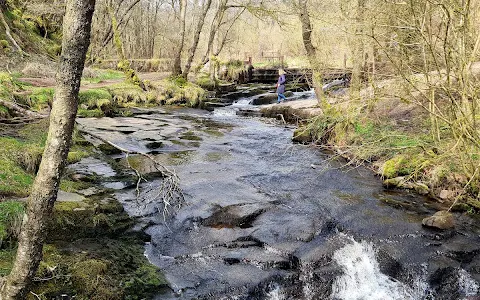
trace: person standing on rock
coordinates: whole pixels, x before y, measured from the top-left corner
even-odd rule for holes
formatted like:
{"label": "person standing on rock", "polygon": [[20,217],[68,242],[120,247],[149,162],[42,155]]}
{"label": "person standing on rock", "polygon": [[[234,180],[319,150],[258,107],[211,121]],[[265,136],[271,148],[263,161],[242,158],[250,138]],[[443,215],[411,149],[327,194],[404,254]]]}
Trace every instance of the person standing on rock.
{"label": "person standing on rock", "polygon": [[276,87],[277,87],[276,94],[277,92],[278,98],[277,103],[280,103],[283,98],[284,102],[286,99],[285,94],[284,96],[285,90],[285,86],[286,80],[285,71],[282,69],[280,69],[279,72],[279,76]]}

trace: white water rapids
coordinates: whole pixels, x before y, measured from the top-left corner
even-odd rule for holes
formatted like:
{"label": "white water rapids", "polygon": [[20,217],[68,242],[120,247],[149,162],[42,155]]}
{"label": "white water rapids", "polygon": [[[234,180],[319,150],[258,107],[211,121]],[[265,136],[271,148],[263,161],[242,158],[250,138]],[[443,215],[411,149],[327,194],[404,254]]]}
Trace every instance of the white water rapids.
{"label": "white water rapids", "polygon": [[[430,289],[425,277],[421,275],[417,277],[414,283],[414,287],[410,287],[380,272],[379,264],[375,257],[375,250],[373,244],[366,242],[357,242],[353,238],[349,238],[350,242],[342,248],[336,251],[333,256],[333,259],[341,268],[344,274],[336,278],[332,287],[332,293],[330,299],[339,300],[419,300],[424,299],[433,300],[436,298],[431,294]],[[480,287],[472,277],[461,268],[458,273],[459,281],[459,291],[466,296],[463,300],[474,299],[469,297],[477,295]],[[272,300],[285,300],[289,298],[283,295],[281,286],[274,286],[267,295],[267,299]],[[304,299],[311,299],[309,291],[314,282],[310,282],[304,278],[303,286]]]}
{"label": "white water rapids", "polygon": [[378,263],[375,257],[375,252],[372,244],[364,242],[360,243],[352,240],[352,243],[345,246],[335,252],[333,258],[342,269],[344,274],[335,280],[332,290],[332,294],[333,298],[347,300],[358,300],[362,299],[369,300],[399,300],[416,299],[411,289],[381,273]]}

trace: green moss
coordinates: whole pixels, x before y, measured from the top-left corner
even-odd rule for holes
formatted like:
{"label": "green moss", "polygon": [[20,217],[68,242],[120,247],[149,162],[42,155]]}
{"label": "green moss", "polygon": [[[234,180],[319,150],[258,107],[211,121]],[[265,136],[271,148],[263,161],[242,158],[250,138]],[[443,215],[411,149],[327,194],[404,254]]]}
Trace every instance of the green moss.
{"label": "green moss", "polygon": [[90,156],[90,153],[85,151],[71,151],[68,153],[67,162],[68,164],[72,164],[78,162],[82,159],[87,157]]}
{"label": "green moss", "polygon": [[16,249],[3,249],[5,250],[0,250],[0,276],[5,276],[9,274],[13,266],[13,264],[16,254]]}
{"label": "green moss", "polygon": [[382,176],[386,178],[393,178],[399,176],[399,171],[404,164],[405,164],[405,160],[403,156],[399,156],[392,159],[388,160],[383,164],[382,171]]}
{"label": "green moss", "polygon": [[204,132],[212,136],[219,137],[220,137],[224,136],[224,132],[223,134],[221,131],[213,129],[205,129]]}
{"label": "green moss", "polygon": [[20,202],[16,201],[5,201],[0,203],[0,247],[6,239],[10,237],[16,237],[20,231],[20,227],[23,216],[24,210],[24,204]]}
{"label": "green moss", "polygon": [[75,241],[66,248],[62,248],[60,244],[48,244],[44,246],[43,258],[36,276],[38,278],[52,278],[51,280],[34,282],[33,291],[47,299],[55,298],[55,295],[64,294],[68,296],[74,296],[78,299],[104,300],[137,299],[147,299],[158,293],[161,288],[167,285],[163,276],[156,267],[152,266],[143,255],[142,241],[132,236],[121,240],[112,240],[107,238],[97,239],[83,239]]}
{"label": "green moss", "polygon": [[180,139],[194,141],[202,141],[203,139],[195,134],[194,132],[190,131],[188,131],[180,136]]}
{"label": "green moss", "polygon": [[0,47],[1,49],[5,49],[9,48],[9,44],[8,41],[4,40],[0,40]]}
{"label": "green moss", "polygon": [[32,91],[31,95],[29,96],[28,103],[30,107],[34,110],[41,110],[47,108],[49,104],[53,102],[54,94],[54,89],[52,88],[33,88]]}
{"label": "green moss", "polygon": [[139,86],[128,82],[125,82],[112,85],[107,88],[112,95],[116,102],[121,106],[127,107],[132,106],[146,102],[147,95]]}
{"label": "green moss", "polygon": [[104,117],[104,114],[102,110],[100,109],[95,109],[91,110],[79,108],[77,114],[78,117],[83,117],[87,118],[96,117]]}
{"label": "green moss", "polygon": [[62,179],[60,185],[60,190],[67,192],[69,192],[74,193],[87,188],[89,187],[89,184],[82,182],[68,180]]}
{"label": "green moss", "polygon": [[[6,138],[0,137],[0,195],[9,196],[9,195],[16,196],[27,196],[31,185],[33,182],[33,176],[23,169],[18,162],[20,157],[24,155],[24,143],[12,138]],[[28,157],[28,153],[25,157]]]}
{"label": "green moss", "polygon": [[79,103],[82,104],[87,105],[89,109],[98,108],[100,107],[96,104],[101,100],[102,103],[106,101],[110,102],[112,99],[112,95],[106,89],[100,88],[102,89],[93,89],[82,91],[79,92]]}

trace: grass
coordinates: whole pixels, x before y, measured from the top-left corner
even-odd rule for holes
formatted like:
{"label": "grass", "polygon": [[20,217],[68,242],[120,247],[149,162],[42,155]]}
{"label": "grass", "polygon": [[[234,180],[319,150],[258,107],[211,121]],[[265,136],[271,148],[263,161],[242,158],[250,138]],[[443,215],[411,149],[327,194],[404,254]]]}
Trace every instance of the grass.
{"label": "grass", "polygon": [[[92,74],[87,74],[87,76],[83,76],[82,83],[98,83],[102,82],[106,80],[116,80],[125,79],[125,77],[124,73],[119,71],[107,69],[93,69],[93,70]],[[92,77],[88,77],[92,75],[94,76]]]}
{"label": "grass", "polygon": [[54,89],[52,88],[32,88],[32,93],[28,98],[28,102],[27,104],[34,110],[38,111],[47,108],[49,104],[53,102],[54,94]]}
{"label": "grass", "polygon": [[33,182],[33,175],[28,173],[21,165],[19,162],[19,158],[27,147],[27,145],[13,138],[0,137],[0,195],[7,196],[19,196],[23,197],[28,195],[30,187]]}
{"label": "grass", "polygon": [[24,204],[20,202],[16,201],[5,201],[0,203],[0,247],[5,240],[11,236],[17,237],[20,229],[21,221],[23,217],[24,209]]}

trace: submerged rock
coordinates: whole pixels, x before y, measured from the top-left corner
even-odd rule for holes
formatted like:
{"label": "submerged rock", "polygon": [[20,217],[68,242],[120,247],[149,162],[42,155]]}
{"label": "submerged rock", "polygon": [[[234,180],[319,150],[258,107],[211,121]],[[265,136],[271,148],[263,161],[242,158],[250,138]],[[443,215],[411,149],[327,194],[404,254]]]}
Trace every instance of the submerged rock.
{"label": "submerged rock", "polygon": [[455,226],[455,222],[453,214],[447,211],[440,211],[431,216],[423,219],[422,221],[422,225],[429,227],[431,227],[441,229],[449,229],[454,227]]}

